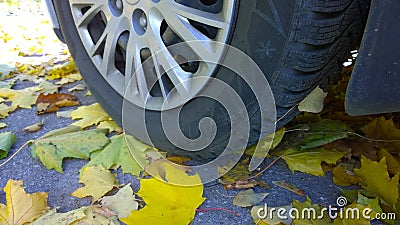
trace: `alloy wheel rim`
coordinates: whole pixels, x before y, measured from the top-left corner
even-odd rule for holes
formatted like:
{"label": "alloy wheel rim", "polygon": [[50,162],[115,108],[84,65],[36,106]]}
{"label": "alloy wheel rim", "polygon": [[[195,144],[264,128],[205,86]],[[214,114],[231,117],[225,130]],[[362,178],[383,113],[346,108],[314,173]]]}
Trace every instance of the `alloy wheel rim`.
{"label": "alloy wheel rim", "polygon": [[[218,65],[207,63],[210,59],[221,59],[224,53],[223,49],[211,43],[217,42],[228,43],[236,2],[235,0],[70,0],[70,4],[74,21],[85,50],[102,76],[120,96],[124,96],[129,85],[129,97],[134,102],[142,102],[146,109],[155,110],[166,110],[165,102],[170,100],[178,104],[170,104],[166,107],[176,107],[187,102],[189,92],[192,97],[208,84],[203,79],[191,79],[201,76],[211,76]],[[179,43],[184,43],[185,47],[177,49],[167,48]],[[200,84],[197,80],[203,80]],[[197,59],[192,61],[188,59]]]}

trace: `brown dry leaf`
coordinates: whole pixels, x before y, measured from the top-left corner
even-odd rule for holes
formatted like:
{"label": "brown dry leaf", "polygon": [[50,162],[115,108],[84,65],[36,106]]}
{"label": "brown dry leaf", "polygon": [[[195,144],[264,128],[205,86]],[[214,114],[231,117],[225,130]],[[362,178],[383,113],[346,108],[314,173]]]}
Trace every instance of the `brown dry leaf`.
{"label": "brown dry leaf", "polygon": [[281,181],[272,181],[273,184],[280,187],[290,191],[300,196],[306,196],[306,194],[304,190],[300,189],[293,184],[286,182],[288,181],[283,180]]}
{"label": "brown dry leaf", "polygon": [[6,193],[6,199],[7,205],[0,204],[0,224],[15,225],[20,225],[31,222],[40,216],[48,210],[47,201],[48,194],[43,192],[31,194],[27,194],[23,188],[23,181],[15,181],[10,179],[4,188],[4,192]]}
{"label": "brown dry leaf", "polygon": [[255,180],[243,180],[241,181],[237,181],[232,183],[224,184],[223,182],[224,189],[227,190],[236,190],[252,188],[260,184],[261,183]]}
{"label": "brown dry leaf", "polygon": [[36,102],[37,108],[37,115],[45,113],[56,112],[59,108],[64,107],[75,106],[80,105],[80,103],[78,99],[73,95],[69,94],[59,93],[44,95],[45,94],[41,93],[38,98]]}
{"label": "brown dry leaf", "polygon": [[323,146],[326,149],[334,149],[347,153],[346,156],[347,159],[351,159],[352,157],[359,158],[363,155],[368,158],[375,161],[378,160],[377,150],[379,149],[370,141],[359,138],[346,138],[348,139],[344,139],[333,142]]}
{"label": "brown dry leaf", "polygon": [[36,132],[42,129],[43,123],[43,121],[39,121],[41,122],[38,122],[32,125],[28,126],[23,129],[23,131],[30,132]]}

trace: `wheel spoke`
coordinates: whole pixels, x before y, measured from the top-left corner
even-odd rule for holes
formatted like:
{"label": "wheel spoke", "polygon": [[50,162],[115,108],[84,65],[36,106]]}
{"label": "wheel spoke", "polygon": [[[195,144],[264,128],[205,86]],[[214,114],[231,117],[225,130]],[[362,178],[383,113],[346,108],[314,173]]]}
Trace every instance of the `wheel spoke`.
{"label": "wheel spoke", "polygon": [[[200,59],[210,59],[210,56],[214,55],[216,48],[214,50],[209,38],[203,34],[191,25],[186,19],[179,16],[170,16],[167,22],[171,28],[181,39],[185,41],[188,46],[195,52]],[[202,41],[200,42],[194,42],[196,41]]]}
{"label": "wheel spoke", "polygon": [[106,27],[96,44],[90,49],[89,55],[93,57],[94,56],[98,53],[100,47],[104,42],[106,38],[108,33],[106,31],[108,30],[107,27]]}
{"label": "wheel spoke", "polygon": [[104,49],[102,65],[101,66],[103,71],[107,71],[107,74],[109,74],[111,68],[114,67],[115,59],[115,55],[118,39],[122,33],[125,29],[123,28],[125,27],[123,23],[121,23],[121,20],[117,18],[112,18],[107,25],[104,31],[104,33],[106,33],[105,45]]}
{"label": "wheel spoke", "polygon": [[[163,83],[162,78],[163,73],[161,73],[159,68],[163,68],[166,74],[173,84],[180,95],[186,97],[190,95],[190,79],[193,74],[186,72],[183,70],[167,48],[165,46],[160,37],[153,39],[150,43],[153,60],[157,72],[158,78],[160,83]],[[151,31],[155,33],[159,33],[159,30],[152,28]],[[165,87],[164,83],[162,87]]]}
{"label": "wheel spoke", "polygon": [[225,30],[229,29],[230,25],[227,19],[225,18],[224,17],[222,13],[216,14],[189,7],[175,2],[171,3],[173,4],[170,3],[171,8],[169,10],[175,14],[194,21],[207,25],[217,28],[223,29]]}
{"label": "wheel spoke", "polygon": [[99,12],[102,11],[103,5],[104,4],[97,4],[99,5],[94,5],[81,17],[77,23],[77,26],[80,27],[86,27]]}

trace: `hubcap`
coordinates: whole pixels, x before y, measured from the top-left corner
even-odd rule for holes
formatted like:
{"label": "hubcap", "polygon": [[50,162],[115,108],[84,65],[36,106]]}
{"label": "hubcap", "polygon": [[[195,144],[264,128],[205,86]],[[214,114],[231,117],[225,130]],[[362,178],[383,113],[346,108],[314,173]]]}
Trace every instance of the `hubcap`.
{"label": "hubcap", "polygon": [[[207,59],[221,59],[224,50],[212,44],[212,41],[226,43],[228,40],[234,13],[235,0],[70,0],[73,17],[79,34],[86,51],[103,78],[120,94],[124,95],[130,81],[135,85],[129,85],[129,98],[134,102],[144,102],[147,109],[156,110],[161,110],[164,102],[171,101],[180,102],[179,99],[187,99],[187,93],[196,93],[204,87],[206,83],[195,83],[194,78],[201,76],[211,76],[218,65],[203,62]],[[179,43],[184,43],[184,48],[165,50],[170,46]],[[197,62],[187,62],[189,59],[197,58]]]}

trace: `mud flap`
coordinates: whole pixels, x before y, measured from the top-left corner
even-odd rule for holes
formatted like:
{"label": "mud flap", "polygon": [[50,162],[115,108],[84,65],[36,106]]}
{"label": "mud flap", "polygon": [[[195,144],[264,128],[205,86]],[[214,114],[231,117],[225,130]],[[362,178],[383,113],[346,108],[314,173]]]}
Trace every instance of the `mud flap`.
{"label": "mud flap", "polygon": [[354,116],[374,114],[400,111],[400,14],[400,0],[387,0],[383,1],[373,0],[372,3],[368,20],[362,42],[358,57],[355,64],[346,95],[346,101],[345,105],[347,113]]}

